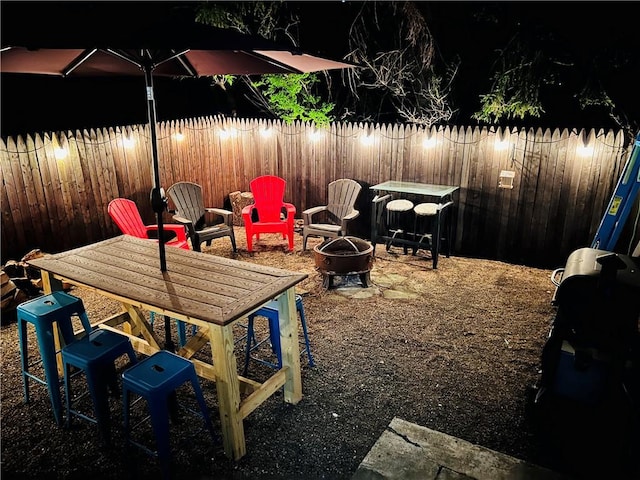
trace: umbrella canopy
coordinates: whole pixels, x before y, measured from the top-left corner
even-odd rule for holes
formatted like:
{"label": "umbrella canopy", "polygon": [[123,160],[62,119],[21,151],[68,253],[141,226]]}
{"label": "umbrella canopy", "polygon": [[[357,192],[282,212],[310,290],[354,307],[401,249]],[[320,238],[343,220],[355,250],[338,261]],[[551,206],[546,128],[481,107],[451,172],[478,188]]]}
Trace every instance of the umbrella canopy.
{"label": "umbrella canopy", "polygon": [[[52,21],[31,25],[14,22],[3,23],[3,35],[0,53],[0,72],[5,73],[37,74],[63,76],[99,76],[120,75],[145,77],[148,116],[152,157],[153,185],[151,200],[159,228],[159,235],[162,240],[162,213],[167,207],[160,181],[153,76],[194,77],[226,74],[239,75],[310,72],[347,68],[354,65],[304,53],[295,47],[284,45],[256,36],[242,34],[235,31],[211,27],[180,16],[167,19],[131,22],[115,25],[105,21],[94,24],[69,18],[61,23]],[[159,242],[160,269],[166,271],[164,241]]]}

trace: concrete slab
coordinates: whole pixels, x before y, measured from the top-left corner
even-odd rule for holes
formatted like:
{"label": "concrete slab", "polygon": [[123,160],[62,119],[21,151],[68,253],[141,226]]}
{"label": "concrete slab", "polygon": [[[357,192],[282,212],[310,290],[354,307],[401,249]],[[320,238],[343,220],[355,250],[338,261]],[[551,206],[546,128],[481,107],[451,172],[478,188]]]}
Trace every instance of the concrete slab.
{"label": "concrete slab", "polygon": [[351,480],[506,480],[569,480],[564,476],[549,470],[425,427],[414,424],[398,418],[394,418],[363,460]]}

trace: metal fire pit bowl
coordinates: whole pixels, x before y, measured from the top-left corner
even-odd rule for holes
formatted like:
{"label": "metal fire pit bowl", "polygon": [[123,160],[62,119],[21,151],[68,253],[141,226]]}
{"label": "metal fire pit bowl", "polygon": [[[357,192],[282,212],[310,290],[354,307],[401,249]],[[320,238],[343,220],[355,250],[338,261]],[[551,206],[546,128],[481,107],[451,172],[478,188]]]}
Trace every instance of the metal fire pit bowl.
{"label": "metal fire pit bowl", "polygon": [[373,266],[373,259],[374,255],[372,245],[366,241],[356,237],[346,236],[326,240],[320,244],[314,247],[315,266],[322,272],[324,289],[333,287],[333,276],[359,275],[360,280],[364,288],[368,288],[370,281],[370,271]]}

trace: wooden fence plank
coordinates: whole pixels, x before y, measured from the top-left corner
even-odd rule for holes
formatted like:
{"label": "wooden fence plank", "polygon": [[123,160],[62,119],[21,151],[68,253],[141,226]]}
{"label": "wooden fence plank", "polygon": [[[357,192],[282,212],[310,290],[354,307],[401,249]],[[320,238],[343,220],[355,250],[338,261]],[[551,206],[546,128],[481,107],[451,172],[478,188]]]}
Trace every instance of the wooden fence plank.
{"label": "wooden fence plank", "polygon": [[[7,204],[3,202],[2,231],[2,236],[6,235],[14,240],[11,243],[6,245],[2,252],[9,252],[15,249],[23,249],[24,252],[28,251],[26,246],[27,240],[25,234],[28,230],[28,218],[25,218],[28,212],[21,206],[21,202],[24,198],[20,175],[16,176],[14,165],[19,165],[19,160],[18,149],[16,143],[12,138],[8,138],[3,152],[7,152],[2,157],[2,164],[1,162],[4,189],[7,196]],[[11,258],[16,259],[15,254],[9,254],[7,259]],[[13,222],[12,224],[4,223],[10,220]],[[9,246],[13,245],[13,249]]]}

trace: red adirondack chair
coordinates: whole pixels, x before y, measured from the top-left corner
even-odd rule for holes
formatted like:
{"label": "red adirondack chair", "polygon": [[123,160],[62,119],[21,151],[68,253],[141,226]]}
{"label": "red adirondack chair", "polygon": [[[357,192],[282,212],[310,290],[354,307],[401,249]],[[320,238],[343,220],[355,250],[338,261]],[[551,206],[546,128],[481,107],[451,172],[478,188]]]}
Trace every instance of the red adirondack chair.
{"label": "red adirondack chair", "polygon": [[286,181],[280,177],[269,175],[254,178],[250,183],[250,189],[254,198],[254,203],[243,208],[242,213],[246,232],[248,252],[252,252],[253,240],[253,234],[259,242],[261,233],[281,233],[283,239],[288,238],[289,251],[293,250],[294,219],[296,211],[294,204],[283,202]]}
{"label": "red adirondack chair", "polygon": [[[124,198],[116,198],[109,203],[108,208],[108,213],[124,234],[146,239],[151,239],[157,241],[157,225],[145,225],[141,217],[135,202]],[[189,250],[189,245],[186,236],[185,228],[183,225],[171,224],[163,224],[164,237],[173,238],[164,244]]]}

